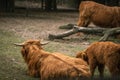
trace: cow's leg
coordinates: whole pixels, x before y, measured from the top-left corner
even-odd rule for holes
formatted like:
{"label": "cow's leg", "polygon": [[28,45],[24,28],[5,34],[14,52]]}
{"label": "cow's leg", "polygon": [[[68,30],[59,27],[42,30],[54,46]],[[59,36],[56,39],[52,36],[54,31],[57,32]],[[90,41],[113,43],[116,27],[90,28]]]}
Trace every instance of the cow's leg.
{"label": "cow's leg", "polygon": [[120,70],[117,66],[116,64],[114,65],[112,65],[108,66],[108,68],[110,72],[112,77],[115,77],[120,76]]}
{"label": "cow's leg", "polygon": [[78,22],[77,25],[83,27],[87,27],[89,24],[90,23],[89,18],[84,17],[80,17]]}
{"label": "cow's leg", "polygon": [[[87,27],[88,26],[90,22],[89,19],[86,18],[82,16],[81,18],[80,16],[78,23],[76,24],[80,27]],[[83,39],[85,40],[86,39],[88,35],[86,36],[84,36]],[[79,36],[80,35],[80,31],[77,35]]]}
{"label": "cow's leg", "polygon": [[93,78],[95,70],[97,66],[97,64],[95,60],[90,60],[89,63],[90,66],[90,70],[92,77]]}
{"label": "cow's leg", "polygon": [[90,21],[90,15],[88,11],[90,10],[87,10],[85,7],[85,9],[80,11],[79,20],[77,25],[83,27],[87,27],[89,25]]}
{"label": "cow's leg", "polygon": [[104,77],[104,66],[105,68],[104,64],[99,64],[98,66],[98,70],[100,74],[100,78]]}
{"label": "cow's leg", "polygon": [[[87,27],[90,23],[90,19],[88,15],[86,15],[86,10],[84,10],[80,12],[79,20],[77,24],[77,26],[82,27]],[[86,36],[83,38],[86,39]],[[80,35],[80,33],[77,34]]]}
{"label": "cow's leg", "polygon": [[108,55],[110,56],[105,59],[107,59],[105,63],[106,63],[106,65],[108,68],[110,72],[111,76],[116,77],[116,76],[120,76],[120,59],[119,55],[120,57],[119,52],[117,53],[116,51],[115,54],[113,52],[114,56],[112,55]]}

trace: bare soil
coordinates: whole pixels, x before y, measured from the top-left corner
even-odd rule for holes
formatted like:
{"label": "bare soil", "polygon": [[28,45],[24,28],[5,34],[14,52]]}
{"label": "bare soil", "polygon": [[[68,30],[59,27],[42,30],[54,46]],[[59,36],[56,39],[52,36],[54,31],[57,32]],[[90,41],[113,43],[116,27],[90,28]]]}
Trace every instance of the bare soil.
{"label": "bare soil", "polygon": [[[0,17],[0,29],[11,31],[16,35],[26,40],[29,39],[43,39],[48,40],[48,35],[51,34],[56,34],[60,33],[64,31],[67,31],[65,30],[59,29],[59,26],[71,23],[74,24],[76,24],[78,20],[78,12],[36,12],[38,13],[34,12],[30,12],[28,17],[26,17],[22,15],[15,15],[11,17],[12,16]],[[80,37],[81,36],[72,35],[71,36],[65,39],[61,40],[56,40],[50,41],[50,44],[49,44],[45,47],[47,50],[52,52],[55,51],[63,53],[67,53],[67,55],[72,55],[72,56],[76,55],[74,53],[78,52],[78,51],[83,49],[88,46],[88,42],[87,41],[83,41]]]}
{"label": "bare soil", "polygon": [[75,23],[77,22],[78,14],[74,12],[75,13],[64,13],[48,12],[40,12],[40,13],[33,15],[35,14],[30,14],[29,17],[20,16],[8,17],[4,17],[0,18],[0,21],[1,27],[9,30],[14,32],[24,38],[42,38],[46,39],[47,38],[49,33],[51,33],[55,34],[64,31],[59,29],[58,30],[59,26],[64,25],[70,23]]}

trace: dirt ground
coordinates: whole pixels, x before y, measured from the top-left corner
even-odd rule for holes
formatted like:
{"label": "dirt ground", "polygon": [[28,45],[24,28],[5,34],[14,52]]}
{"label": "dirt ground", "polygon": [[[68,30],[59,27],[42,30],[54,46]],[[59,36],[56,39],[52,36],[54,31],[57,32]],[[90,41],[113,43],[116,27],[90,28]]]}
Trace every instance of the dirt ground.
{"label": "dirt ground", "polygon": [[63,30],[58,29],[59,26],[64,25],[70,23],[77,23],[77,20],[78,16],[77,12],[66,13],[48,12],[41,12],[37,14],[29,14],[29,17],[21,16],[8,17],[4,17],[0,18],[1,29],[2,28],[4,28],[14,32],[19,35],[23,38],[42,38],[47,39],[48,35],[48,34],[52,33],[50,34],[54,34],[62,32]]}
{"label": "dirt ground", "polygon": [[[20,16],[16,15],[12,16],[12,17],[8,15],[9,16],[0,17],[0,29],[8,30],[13,32],[16,35],[26,40],[29,39],[43,39],[48,40],[49,33],[50,34],[56,34],[60,33],[64,31],[66,31],[67,30],[59,29],[59,26],[71,23],[74,24],[76,24],[78,20],[78,16],[79,16],[78,12],[39,12],[37,13],[29,13],[29,15],[30,16],[26,17],[23,15],[18,15]],[[52,51],[51,52],[55,51],[63,53],[68,53],[68,55],[70,55],[74,56],[76,54],[72,54],[76,52],[77,52],[82,49],[83,49],[88,46],[87,43],[89,42],[82,40],[81,40],[80,36],[73,35],[63,40],[56,40],[50,41],[49,39],[50,43],[47,47],[46,47],[48,51]]]}

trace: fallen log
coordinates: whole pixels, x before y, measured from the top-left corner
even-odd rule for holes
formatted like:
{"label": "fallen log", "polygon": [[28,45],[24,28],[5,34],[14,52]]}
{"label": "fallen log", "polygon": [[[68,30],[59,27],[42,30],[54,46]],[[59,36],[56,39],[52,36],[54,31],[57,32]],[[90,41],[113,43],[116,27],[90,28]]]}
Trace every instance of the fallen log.
{"label": "fallen log", "polygon": [[71,35],[79,32],[84,32],[82,33],[88,34],[101,35],[104,37],[100,38],[100,41],[106,41],[107,40],[109,36],[114,35],[120,34],[120,28],[119,27],[115,28],[107,28],[93,27],[92,28],[86,27],[82,27],[74,26],[73,29],[67,31],[59,34],[49,34],[49,38],[50,40],[59,39],[64,39],[62,38],[67,37]]}
{"label": "fallen log", "polygon": [[78,30],[74,29],[70,30],[59,34],[53,35],[55,34],[49,34],[49,38],[50,40],[59,39],[63,39],[61,38],[69,36],[78,32]]}
{"label": "fallen log", "polygon": [[98,40],[100,41],[104,41],[108,40],[109,36],[119,35],[120,33],[120,27],[115,27],[117,28],[112,28],[105,31],[103,36]]}

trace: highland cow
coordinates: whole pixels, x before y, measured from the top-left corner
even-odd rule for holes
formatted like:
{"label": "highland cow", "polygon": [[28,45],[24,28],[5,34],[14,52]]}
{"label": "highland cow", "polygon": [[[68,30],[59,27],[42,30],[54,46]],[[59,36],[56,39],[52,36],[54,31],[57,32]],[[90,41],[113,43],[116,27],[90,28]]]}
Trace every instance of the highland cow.
{"label": "highland cow", "polygon": [[15,45],[22,46],[22,48],[21,52],[24,59],[27,64],[28,68],[28,73],[30,76],[39,77],[40,77],[40,80],[79,80],[86,79],[90,77],[90,73],[89,68],[87,64],[84,60],[75,58],[72,58],[59,53],[52,53],[44,51],[45,50],[41,47],[42,45],[39,40],[29,40],[21,44],[17,44]]}
{"label": "highland cow", "polygon": [[92,1],[84,1],[82,2],[81,3],[79,9],[80,13],[79,14],[79,20],[77,25],[79,26],[86,27],[90,24],[92,23],[97,26],[102,27],[109,28],[120,27],[120,7],[112,7],[106,6],[102,4],[97,3]]}
{"label": "highland cow", "polygon": [[79,52],[76,56],[77,58],[81,58],[83,59],[89,64],[92,77],[94,74],[94,70],[95,72],[96,67],[98,67],[98,70],[100,74],[100,77],[103,77],[104,76],[104,72],[105,64],[109,70],[110,74],[113,76],[120,76],[120,45],[112,42],[107,41],[109,42],[96,42],[92,44],[84,51]]}

